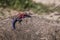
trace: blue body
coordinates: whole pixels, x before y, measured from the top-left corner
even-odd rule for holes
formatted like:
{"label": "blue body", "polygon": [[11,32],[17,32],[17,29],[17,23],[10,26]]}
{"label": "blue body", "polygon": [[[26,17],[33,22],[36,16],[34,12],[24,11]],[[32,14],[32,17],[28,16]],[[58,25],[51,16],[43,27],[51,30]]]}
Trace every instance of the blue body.
{"label": "blue body", "polygon": [[12,25],[13,29],[15,29],[15,25],[17,21],[17,19],[13,19]]}
{"label": "blue body", "polygon": [[[15,25],[18,20],[21,24],[22,18],[16,18],[14,19],[13,20],[12,25],[13,29],[16,29]],[[29,15],[25,15],[24,18],[27,17],[32,17]]]}

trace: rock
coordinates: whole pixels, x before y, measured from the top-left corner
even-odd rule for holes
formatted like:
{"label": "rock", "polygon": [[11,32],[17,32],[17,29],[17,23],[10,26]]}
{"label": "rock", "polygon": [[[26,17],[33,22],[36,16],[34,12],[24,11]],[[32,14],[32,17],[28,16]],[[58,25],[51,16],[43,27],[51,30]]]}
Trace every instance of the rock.
{"label": "rock", "polygon": [[[29,18],[22,19],[24,20],[20,23],[22,24],[19,24],[17,21],[16,25],[16,29],[14,30],[11,23],[12,23],[12,19],[10,18],[3,20],[0,22],[0,25],[2,24],[2,26],[0,26],[0,35],[0,40],[60,40],[60,35],[59,37],[60,33],[59,35],[60,31],[60,23],[58,23],[54,20],[51,20],[43,18],[40,16],[31,16],[33,17],[29,19]],[[27,23],[26,21],[27,19]],[[53,23],[52,24],[52,22],[53,22]]]}

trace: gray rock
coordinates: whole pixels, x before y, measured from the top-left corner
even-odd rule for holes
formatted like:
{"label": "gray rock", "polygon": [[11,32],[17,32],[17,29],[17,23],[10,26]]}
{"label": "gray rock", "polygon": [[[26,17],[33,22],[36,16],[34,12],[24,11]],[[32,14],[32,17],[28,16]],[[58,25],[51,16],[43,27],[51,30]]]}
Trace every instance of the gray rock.
{"label": "gray rock", "polygon": [[23,22],[22,20],[21,24],[17,22],[16,25],[16,29],[14,30],[12,26],[12,19],[10,17],[7,21],[7,19],[1,21],[0,24],[1,25],[3,26],[0,26],[0,40],[60,40],[60,23],[57,23],[56,20],[51,20],[43,18],[39,16],[40,17],[36,16],[32,16],[32,18],[27,18],[23,19]]}

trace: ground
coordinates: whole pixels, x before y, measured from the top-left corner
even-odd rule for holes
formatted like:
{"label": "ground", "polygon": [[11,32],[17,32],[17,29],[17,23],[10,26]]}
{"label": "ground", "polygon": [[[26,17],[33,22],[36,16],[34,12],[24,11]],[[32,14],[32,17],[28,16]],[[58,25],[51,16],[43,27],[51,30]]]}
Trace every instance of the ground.
{"label": "ground", "polygon": [[44,16],[32,14],[35,15],[30,18],[27,18],[23,19],[22,23],[21,21],[21,25],[18,21],[16,24],[16,29],[13,29],[12,24],[12,18],[10,17],[8,17],[2,20],[1,18],[0,23],[0,40],[60,40],[60,21],[59,20],[55,20],[47,19],[45,16],[47,15]]}

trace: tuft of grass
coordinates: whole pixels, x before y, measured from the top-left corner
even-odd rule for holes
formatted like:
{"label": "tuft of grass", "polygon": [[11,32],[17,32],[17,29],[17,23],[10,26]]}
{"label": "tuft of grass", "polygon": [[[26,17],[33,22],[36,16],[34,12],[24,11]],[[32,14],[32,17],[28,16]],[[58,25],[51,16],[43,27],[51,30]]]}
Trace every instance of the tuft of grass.
{"label": "tuft of grass", "polygon": [[60,12],[60,6],[57,7],[52,10]]}
{"label": "tuft of grass", "polygon": [[[17,10],[23,11],[27,9],[30,9],[34,12],[39,14],[43,13],[47,13],[56,11],[60,11],[60,7],[57,7],[53,9],[49,9],[50,7],[50,5],[48,5],[48,6],[41,3],[36,3],[31,0],[0,0],[0,7],[7,7],[12,9]],[[52,4],[52,6],[53,6],[53,5]]]}
{"label": "tuft of grass", "polygon": [[53,11],[48,8],[50,7],[45,5],[41,3],[39,3],[37,4],[36,2],[34,6],[36,7],[32,8],[32,9],[34,12],[39,14],[44,13],[48,13]]}

